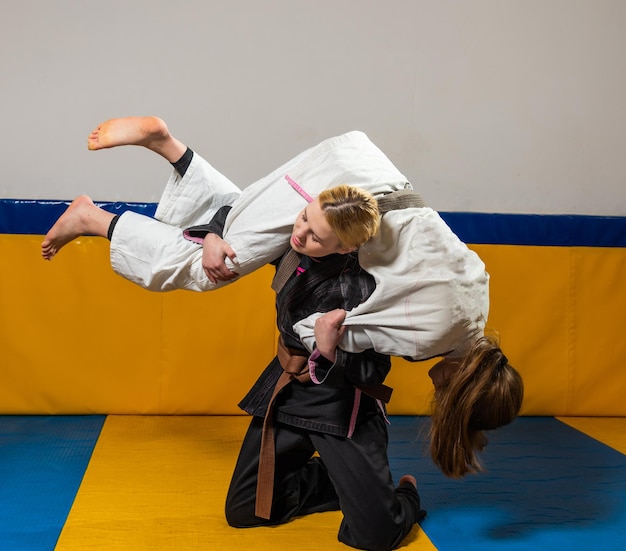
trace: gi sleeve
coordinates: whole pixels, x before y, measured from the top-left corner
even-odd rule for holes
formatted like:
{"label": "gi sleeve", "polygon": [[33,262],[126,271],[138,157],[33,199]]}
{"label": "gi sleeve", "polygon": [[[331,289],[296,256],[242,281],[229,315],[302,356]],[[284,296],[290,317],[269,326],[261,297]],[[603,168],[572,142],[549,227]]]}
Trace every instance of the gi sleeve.
{"label": "gi sleeve", "polygon": [[223,233],[226,220],[228,214],[232,208],[229,204],[219,208],[209,223],[195,226],[185,229],[183,233],[186,238],[192,241],[201,243],[208,233],[216,234],[221,238],[223,237]]}

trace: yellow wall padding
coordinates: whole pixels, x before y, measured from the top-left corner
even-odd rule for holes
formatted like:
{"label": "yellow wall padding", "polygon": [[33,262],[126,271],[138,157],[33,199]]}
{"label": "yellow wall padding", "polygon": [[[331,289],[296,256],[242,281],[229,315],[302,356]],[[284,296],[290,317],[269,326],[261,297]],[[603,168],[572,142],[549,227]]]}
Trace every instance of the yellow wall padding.
{"label": "yellow wall padding", "polygon": [[[67,245],[51,263],[39,257],[40,236],[0,235],[0,255],[3,267],[0,282],[0,340],[2,380],[0,387],[0,414],[98,413],[237,414],[237,403],[275,352],[276,335],[273,293],[270,288],[273,268],[267,267],[222,290],[200,294],[188,292],[149,293],[111,272],[106,239],[84,238]],[[626,323],[626,249],[479,245],[471,247],[483,258],[491,275],[491,310],[487,328],[500,336],[502,348],[524,377],[526,392],[522,413],[531,415],[626,416],[626,400],[622,399],[626,381],[626,370],[621,368],[626,349],[622,333]],[[396,357],[388,382],[395,390],[389,410],[392,414],[428,414],[432,387],[426,372],[433,362],[410,363]]]}
{"label": "yellow wall padding", "polygon": [[203,294],[181,291],[162,293],[148,292],[116,275],[109,266],[107,241],[99,238],[84,238],[67,246],[50,262],[42,260],[38,253],[41,236],[1,235],[0,252],[4,266],[0,290],[1,313],[0,324],[3,382],[0,386],[0,413],[240,413],[237,404],[244,391],[275,353],[275,317],[273,313],[273,293],[270,288],[272,270],[268,267],[223,290]]}
{"label": "yellow wall padding", "polygon": [[556,247],[533,247],[482,245],[472,247],[484,260],[491,275],[491,310],[488,326],[500,333],[503,348],[511,363],[520,369],[524,377],[526,393],[523,413],[536,415],[603,416],[626,416],[626,405],[623,390],[626,386],[626,369],[622,368],[626,350],[626,342],[622,334],[626,324],[626,286],[622,283],[626,272],[626,248]]}

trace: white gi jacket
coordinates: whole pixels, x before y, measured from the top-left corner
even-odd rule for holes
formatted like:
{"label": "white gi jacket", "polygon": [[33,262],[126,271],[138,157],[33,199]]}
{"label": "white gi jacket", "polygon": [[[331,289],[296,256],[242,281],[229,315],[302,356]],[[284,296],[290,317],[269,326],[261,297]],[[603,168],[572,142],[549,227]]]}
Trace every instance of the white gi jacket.
{"label": "white gi jacket", "polygon": [[[231,282],[210,283],[201,267],[202,248],[182,237],[182,229],[209,222],[220,207],[232,204],[222,235],[238,256],[235,264],[226,259],[228,267],[242,277],[282,255],[288,247],[293,224],[299,212],[324,189],[346,183],[364,188],[377,197],[403,189],[412,189],[410,183],[363,132],[353,131],[327,140],[303,152],[267,176],[241,190],[195,153],[187,172],[182,178],[174,172],[167,184],[154,219],[131,212],[123,213],[117,224],[111,240],[111,264],[116,273],[154,292],[181,289],[200,291],[213,290]],[[349,327],[340,346],[351,353],[374,347],[380,353],[423,359],[444,354],[461,355],[468,342],[483,331],[488,312],[488,276],[479,257],[462,243],[434,210],[427,208],[409,208],[384,213],[379,232],[359,250],[359,263],[376,278],[377,287],[371,298],[347,314],[345,324]],[[314,315],[296,324],[296,328],[306,346],[313,348]]]}

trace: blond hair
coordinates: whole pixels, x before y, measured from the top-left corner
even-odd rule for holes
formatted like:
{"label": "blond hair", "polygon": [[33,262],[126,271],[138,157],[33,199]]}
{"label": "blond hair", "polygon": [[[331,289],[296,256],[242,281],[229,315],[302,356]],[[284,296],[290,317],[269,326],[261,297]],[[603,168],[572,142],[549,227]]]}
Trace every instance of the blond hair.
{"label": "blond hair", "polygon": [[343,184],[323,191],[318,196],[319,203],[331,228],[335,233],[343,247],[356,249],[366,242],[377,232],[380,222],[380,216],[376,199],[367,191],[347,184]]}
{"label": "blond hair", "polygon": [[484,336],[477,340],[458,368],[448,381],[436,388],[431,419],[430,436],[430,449],[432,459],[445,475],[455,478],[461,477],[469,473],[484,470],[476,454],[487,445],[487,438],[484,431],[494,429],[510,423],[519,413],[523,398],[523,383],[520,374],[511,366],[499,347],[496,339],[490,336]]}

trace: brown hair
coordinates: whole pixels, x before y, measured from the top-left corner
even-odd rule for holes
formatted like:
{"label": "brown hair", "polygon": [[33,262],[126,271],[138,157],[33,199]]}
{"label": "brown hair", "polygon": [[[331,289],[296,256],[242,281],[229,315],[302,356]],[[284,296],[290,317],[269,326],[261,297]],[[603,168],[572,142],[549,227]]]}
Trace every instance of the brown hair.
{"label": "brown hair", "polygon": [[342,246],[348,248],[357,248],[366,242],[377,232],[380,222],[380,216],[376,199],[367,191],[347,184],[343,184],[323,191],[319,194],[318,199],[321,207],[331,228],[336,234]]}
{"label": "brown hair", "polygon": [[430,450],[433,461],[446,476],[457,478],[470,473],[484,470],[476,454],[487,445],[487,438],[484,431],[494,429],[510,423],[519,413],[523,398],[523,382],[519,373],[511,366],[499,347],[496,339],[490,336],[484,336],[477,340],[449,380],[435,388],[434,407],[431,418],[430,437]]}

